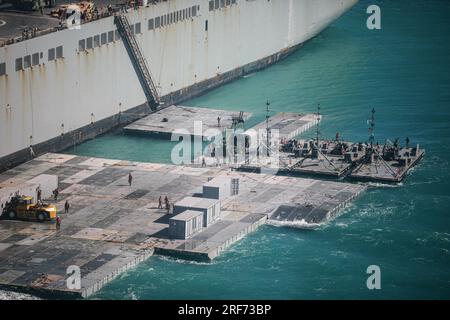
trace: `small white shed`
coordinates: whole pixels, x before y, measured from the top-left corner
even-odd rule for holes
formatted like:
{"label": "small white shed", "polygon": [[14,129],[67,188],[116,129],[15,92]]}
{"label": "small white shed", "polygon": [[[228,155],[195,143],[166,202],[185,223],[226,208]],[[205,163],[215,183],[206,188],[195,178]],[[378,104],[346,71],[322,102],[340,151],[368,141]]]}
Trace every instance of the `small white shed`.
{"label": "small white shed", "polygon": [[231,196],[231,178],[224,176],[218,176],[203,185],[203,197],[211,199],[224,200]]}
{"label": "small white shed", "polygon": [[176,215],[188,210],[200,211],[203,212],[203,226],[206,227],[210,225],[213,222],[220,218],[221,215],[220,200],[214,199],[203,198],[191,197],[187,197],[174,204],[173,213]]}
{"label": "small white shed", "polygon": [[169,219],[169,237],[176,239],[188,239],[193,236],[199,232],[203,229],[203,212],[201,211],[187,210]]}

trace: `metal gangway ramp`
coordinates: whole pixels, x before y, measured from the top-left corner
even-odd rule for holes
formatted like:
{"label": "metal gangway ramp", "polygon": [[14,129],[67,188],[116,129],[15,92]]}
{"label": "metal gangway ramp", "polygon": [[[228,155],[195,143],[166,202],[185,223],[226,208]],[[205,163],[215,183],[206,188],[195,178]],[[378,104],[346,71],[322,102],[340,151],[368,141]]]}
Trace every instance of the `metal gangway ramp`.
{"label": "metal gangway ramp", "polygon": [[160,98],[147,64],[130,25],[128,18],[123,14],[119,14],[115,16],[114,21],[128,53],[136,72],[147,99],[148,104],[151,109],[155,111],[161,103]]}

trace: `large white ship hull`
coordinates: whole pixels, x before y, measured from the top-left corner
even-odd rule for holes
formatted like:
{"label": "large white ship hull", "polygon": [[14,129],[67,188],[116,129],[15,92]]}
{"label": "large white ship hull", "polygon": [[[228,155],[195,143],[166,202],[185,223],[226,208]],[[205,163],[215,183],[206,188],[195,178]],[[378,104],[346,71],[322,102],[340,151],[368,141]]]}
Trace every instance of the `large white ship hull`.
{"label": "large white ship hull", "polygon": [[[123,121],[127,113],[144,113],[149,111],[145,106],[146,98],[122,40],[116,40],[92,49],[80,50],[78,41],[116,30],[113,16],[82,25],[80,29],[59,31],[0,48],[0,63],[6,63],[6,75],[0,76],[0,170],[30,158],[29,148],[32,144],[35,152],[57,151],[102,133]],[[248,73],[274,63],[321,31],[355,4],[358,0],[238,0],[233,4],[210,12],[208,0],[171,0],[130,11],[127,15],[132,24],[141,23],[141,32],[136,35],[156,85],[167,104],[181,101]],[[149,20],[174,12],[181,11],[195,6],[199,9],[195,17],[183,19],[163,27],[149,30]],[[39,64],[19,71],[15,70],[15,59],[39,52]],[[63,58],[49,61],[48,57],[49,49],[63,46]]]}

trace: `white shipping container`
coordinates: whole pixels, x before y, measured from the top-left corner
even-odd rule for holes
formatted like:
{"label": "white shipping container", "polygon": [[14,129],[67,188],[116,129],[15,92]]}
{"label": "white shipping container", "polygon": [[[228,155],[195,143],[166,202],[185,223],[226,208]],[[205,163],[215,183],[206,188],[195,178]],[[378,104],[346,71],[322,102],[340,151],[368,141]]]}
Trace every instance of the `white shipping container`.
{"label": "white shipping container", "polygon": [[224,200],[228,198],[232,195],[231,181],[230,177],[220,176],[211,180],[203,185],[203,197],[211,199]]}
{"label": "white shipping container", "polygon": [[203,226],[206,227],[221,217],[220,200],[203,198],[187,197],[174,204],[174,214],[179,214],[187,210],[191,210],[203,212]]}
{"label": "white shipping container", "polygon": [[169,236],[172,238],[185,240],[191,237],[199,232],[203,229],[203,212],[201,211],[187,210],[169,220]]}

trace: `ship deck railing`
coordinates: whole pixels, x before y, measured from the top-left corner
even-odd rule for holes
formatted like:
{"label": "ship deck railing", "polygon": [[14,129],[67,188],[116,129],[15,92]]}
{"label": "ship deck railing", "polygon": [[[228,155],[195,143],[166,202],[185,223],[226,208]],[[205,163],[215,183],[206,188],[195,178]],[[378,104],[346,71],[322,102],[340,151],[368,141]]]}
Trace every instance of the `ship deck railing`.
{"label": "ship deck railing", "polygon": [[[0,40],[0,48],[5,46],[10,45],[24,41],[42,36],[64,30],[68,28],[67,24],[63,24],[58,26],[49,28],[42,30],[33,27],[29,28],[30,32],[25,35],[17,36],[9,38],[5,40]],[[114,16],[121,12],[128,12],[128,10],[133,8],[126,6],[122,6],[119,8],[113,8],[112,10],[108,10],[101,12],[97,14],[92,18],[88,20],[82,20],[81,25],[85,24],[102,19]]]}

